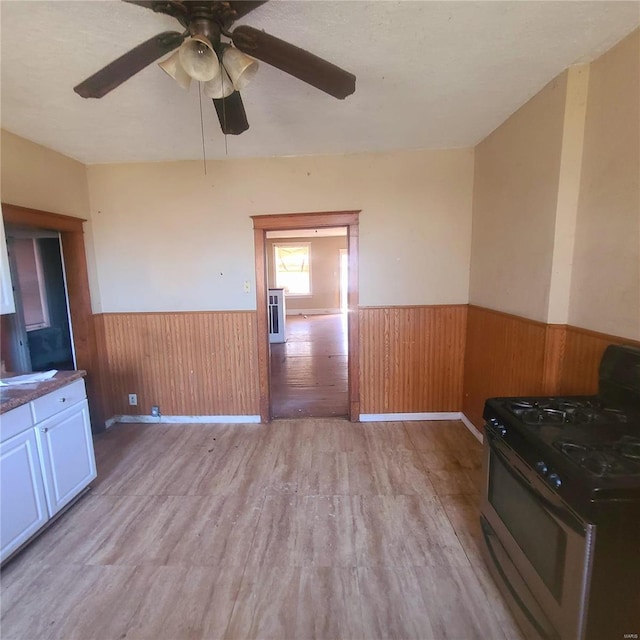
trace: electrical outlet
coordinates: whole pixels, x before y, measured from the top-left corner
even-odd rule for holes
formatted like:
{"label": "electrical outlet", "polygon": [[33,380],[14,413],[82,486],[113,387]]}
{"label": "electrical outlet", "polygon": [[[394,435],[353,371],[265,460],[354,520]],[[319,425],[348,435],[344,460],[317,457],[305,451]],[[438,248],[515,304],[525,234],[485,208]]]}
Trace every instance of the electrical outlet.
{"label": "electrical outlet", "polygon": [[137,399],[137,394],[133,393],[132,393],[128,395],[129,401],[129,405],[132,406],[137,406],[138,402]]}
{"label": "electrical outlet", "polygon": [[160,417],[160,411],[159,406],[155,405],[154,404],[151,408],[151,416],[154,417]]}
{"label": "electrical outlet", "polygon": [[245,280],[244,283],[243,288],[245,293],[250,293],[251,289],[251,284],[249,280]]}

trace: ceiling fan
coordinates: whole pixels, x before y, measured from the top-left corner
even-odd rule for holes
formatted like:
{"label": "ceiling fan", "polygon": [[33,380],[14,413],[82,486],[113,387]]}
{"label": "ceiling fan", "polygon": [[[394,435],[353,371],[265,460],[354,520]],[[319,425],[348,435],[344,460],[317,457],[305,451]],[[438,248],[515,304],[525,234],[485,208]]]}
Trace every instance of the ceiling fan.
{"label": "ceiling fan", "polygon": [[[185,28],[183,32],[167,31],[152,37],[126,53],[76,86],[73,90],[84,98],[101,98],[147,66],[169,53],[175,52],[159,65],[184,88],[188,88],[192,79],[204,82],[205,95],[212,97],[223,133],[237,135],[249,128],[244,106],[239,92],[255,74],[257,63],[254,58],[269,64],[339,99],[343,99],[355,91],[356,76],[307,51],[252,27],[241,25],[230,31],[232,24],[268,0],[125,0],[123,1],[174,17]],[[223,37],[231,42],[222,42]]]}

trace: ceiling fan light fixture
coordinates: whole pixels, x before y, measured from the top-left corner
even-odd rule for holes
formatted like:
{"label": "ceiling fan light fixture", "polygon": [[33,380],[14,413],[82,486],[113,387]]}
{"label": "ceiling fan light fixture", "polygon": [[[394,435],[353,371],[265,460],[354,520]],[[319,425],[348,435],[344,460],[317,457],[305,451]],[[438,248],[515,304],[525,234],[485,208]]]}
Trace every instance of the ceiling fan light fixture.
{"label": "ceiling fan light fixture", "polygon": [[186,40],[180,47],[178,52],[180,63],[183,69],[192,79],[203,82],[207,82],[214,79],[219,73],[219,62],[210,41],[204,36],[200,35],[196,35]]}
{"label": "ceiling fan light fixture", "polygon": [[157,64],[159,67],[175,80],[178,85],[185,90],[189,90],[191,83],[191,78],[185,71],[180,62],[179,51],[175,51],[173,54],[163,61]]}
{"label": "ceiling fan light fixture", "polygon": [[238,49],[233,47],[225,47],[222,57],[223,64],[236,90],[241,91],[248,85],[255,75],[259,66],[258,62]]}
{"label": "ceiling fan light fixture", "polygon": [[219,99],[228,97],[235,91],[234,86],[223,66],[218,76],[211,80],[203,84],[203,92],[206,97],[214,99]]}

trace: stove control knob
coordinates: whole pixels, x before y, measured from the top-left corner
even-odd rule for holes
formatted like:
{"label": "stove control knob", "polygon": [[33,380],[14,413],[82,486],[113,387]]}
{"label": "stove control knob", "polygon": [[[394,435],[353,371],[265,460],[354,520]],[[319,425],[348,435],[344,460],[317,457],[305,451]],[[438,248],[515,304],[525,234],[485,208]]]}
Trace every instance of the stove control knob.
{"label": "stove control knob", "polygon": [[548,467],[544,461],[538,461],[535,466],[538,472],[542,475],[547,475],[548,471]]}
{"label": "stove control knob", "polygon": [[562,482],[559,476],[555,473],[550,473],[547,479],[549,483],[553,488],[558,489],[562,486]]}
{"label": "stove control knob", "polygon": [[507,430],[505,426],[497,422],[494,424],[495,430],[500,436],[505,437],[507,433]]}
{"label": "stove control knob", "polygon": [[491,431],[495,434],[503,437],[507,435],[507,430],[505,426],[501,424],[499,420],[495,417],[491,417],[488,421],[489,425],[492,427]]}

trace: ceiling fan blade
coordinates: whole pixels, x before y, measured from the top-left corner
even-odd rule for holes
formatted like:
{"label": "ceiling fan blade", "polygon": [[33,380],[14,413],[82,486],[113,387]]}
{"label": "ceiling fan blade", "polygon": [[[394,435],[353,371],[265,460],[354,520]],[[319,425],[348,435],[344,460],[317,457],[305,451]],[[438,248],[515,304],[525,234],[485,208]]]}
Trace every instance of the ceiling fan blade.
{"label": "ceiling fan blade", "polygon": [[180,0],[123,0],[124,2],[142,7],[153,11],[159,13],[165,14],[175,18],[180,21],[182,25],[186,27],[188,23],[188,18],[189,8]]}
{"label": "ceiling fan blade", "polygon": [[229,4],[231,8],[235,13],[235,19],[240,19],[269,0],[230,0]]}
{"label": "ceiling fan blade", "polygon": [[138,72],[159,58],[178,47],[184,41],[185,35],[174,31],[167,31],[153,37],[134,48],[85,80],[74,88],[74,91],[84,98],[101,98]]}
{"label": "ceiling fan blade", "polygon": [[157,0],[122,0],[128,4],[132,4],[144,7],[149,9],[153,9],[155,4],[157,4]]}
{"label": "ceiling fan blade", "polygon": [[235,91],[226,98],[214,99],[213,100],[223,134],[238,135],[247,130],[249,126],[242,100],[239,92]]}
{"label": "ceiling fan blade", "polygon": [[356,76],[309,52],[259,30],[243,25],[237,27],[232,34],[233,42],[236,47],[247,54],[265,62],[339,99],[343,99],[354,92]]}

